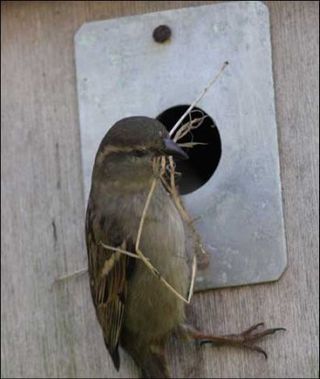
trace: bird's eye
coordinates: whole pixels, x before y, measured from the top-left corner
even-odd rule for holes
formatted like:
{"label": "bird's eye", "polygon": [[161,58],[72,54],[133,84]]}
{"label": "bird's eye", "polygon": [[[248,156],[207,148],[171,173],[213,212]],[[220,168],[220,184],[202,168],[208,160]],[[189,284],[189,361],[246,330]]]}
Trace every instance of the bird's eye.
{"label": "bird's eye", "polygon": [[135,157],[142,157],[146,155],[147,155],[148,152],[145,150],[135,150],[133,153]]}

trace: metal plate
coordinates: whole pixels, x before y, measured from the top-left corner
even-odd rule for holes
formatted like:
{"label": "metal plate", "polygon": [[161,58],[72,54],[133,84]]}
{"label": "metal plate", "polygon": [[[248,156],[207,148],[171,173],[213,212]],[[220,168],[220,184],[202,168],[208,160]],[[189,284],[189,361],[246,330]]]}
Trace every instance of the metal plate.
{"label": "metal plate", "polygon": [[[196,226],[202,237],[210,254],[210,265],[197,275],[196,290],[271,281],[278,279],[286,267],[286,248],[282,208],[276,121],[275,114],[268,10],[262,2],[229,2],[223,3],[88,23],[84,24],[75,36],[77,78],[85,196],[87,200],[90,183],[93,160],[100,141],[108,129],[119,119],[134,115],[157,116],[166,109],[179,104],[190,104],[225,60],[229,60],[230,65],[222,77],[198,105],[213,118],[219,129],[222,142],[222,155],[218,168],[209,181],[193,193],[184,196],[186,206],[193,217],[199,217]],[[152,32],[159,24],[167,24],[172,30],[171,42],[157,45],[152,38]]]}

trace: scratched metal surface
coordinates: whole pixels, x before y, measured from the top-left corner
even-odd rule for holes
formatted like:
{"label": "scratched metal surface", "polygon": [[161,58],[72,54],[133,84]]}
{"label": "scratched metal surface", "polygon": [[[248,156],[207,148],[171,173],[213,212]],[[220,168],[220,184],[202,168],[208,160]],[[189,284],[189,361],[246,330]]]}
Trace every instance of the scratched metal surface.
{"label": "scratched metal surface", "polygon": [[[106,132],[118,119],[133,115],[143,115],[155,117],[168,108],[180,104],[190,104],[225,60],[231,63],[222,77],[202,100],[199,106],[213,118],[219,130],[222,142],[222,156],[218,167],[211,179],[197,190],[183,197],[190,214],[197,219],[196,226],[210,255],[210,265],[197,274],[196,290],[272,281],[278,279],[286,267],[286,248],[282,207],[276,120],[275,113],[268,9],[262,2],[231,2],[148,14],[103,21],[85,23],[75,35],[76,66],[85,198],[88,194],[93,160],[99,143]],[[152,40],[152,31],[158,24],[168,24],[172,30],[171,42],[161,45]]]}

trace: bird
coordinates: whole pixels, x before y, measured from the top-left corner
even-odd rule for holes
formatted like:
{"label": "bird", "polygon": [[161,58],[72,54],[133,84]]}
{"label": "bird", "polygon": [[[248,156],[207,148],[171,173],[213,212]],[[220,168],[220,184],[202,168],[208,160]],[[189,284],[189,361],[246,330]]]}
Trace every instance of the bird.
{"label": "bird", "polygon": [[[211,343],[215,345],[229,345],[245,347],[267,355],[262,349],[254,344],[257,340],[284,328],[265,329],[261,331],[262,322],[237,335],[215,336],[201,332],[186,322],[185,303],[151,272],[137,255],[136,246],[138,231],[142,215],[153,180],[159,178],[158,173],[154,168],[155,157],[171,156],[175,159],[188,159],[187,153],[171,139],[164,125],[158,120],[143,116],[132,116],[120,120],[111,127],[101,141],[94,161],[91,185],[86,214],[85,226],[90,288],[97,319],[101,327],[106,347],[117,371],[120,367],[119,345],[129,353],[141,371],[142,378],[170,378],[165,349],[169,337],[174,334],[203,343]],[[190,266],[186,251],[185,232],[185,225],[169,193],[158,179],[145,217],[139,245],[140,250],[166,281],[182,296],[187,296],[191,272]]]}

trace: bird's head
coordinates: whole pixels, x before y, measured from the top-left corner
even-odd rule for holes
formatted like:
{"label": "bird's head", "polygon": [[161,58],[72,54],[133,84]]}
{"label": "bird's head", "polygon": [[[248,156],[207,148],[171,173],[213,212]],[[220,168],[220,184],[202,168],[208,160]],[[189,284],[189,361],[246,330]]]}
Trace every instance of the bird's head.
{"label": "bird's head", "polygon": [[154,119],[140,116],[136,116],[123,119],[114,124],[102,140],[96,156],[94,168],[94,175],[98,176],[101,180],[122,182],[126,181],[131,183],[138,182],[142,184],[145,180],[149,180],[152,173],[152,166],[153,158],[165,155],[172,156],[176,159],[188,159],[187,155],[169,136],[167,131],[162,123]]}

